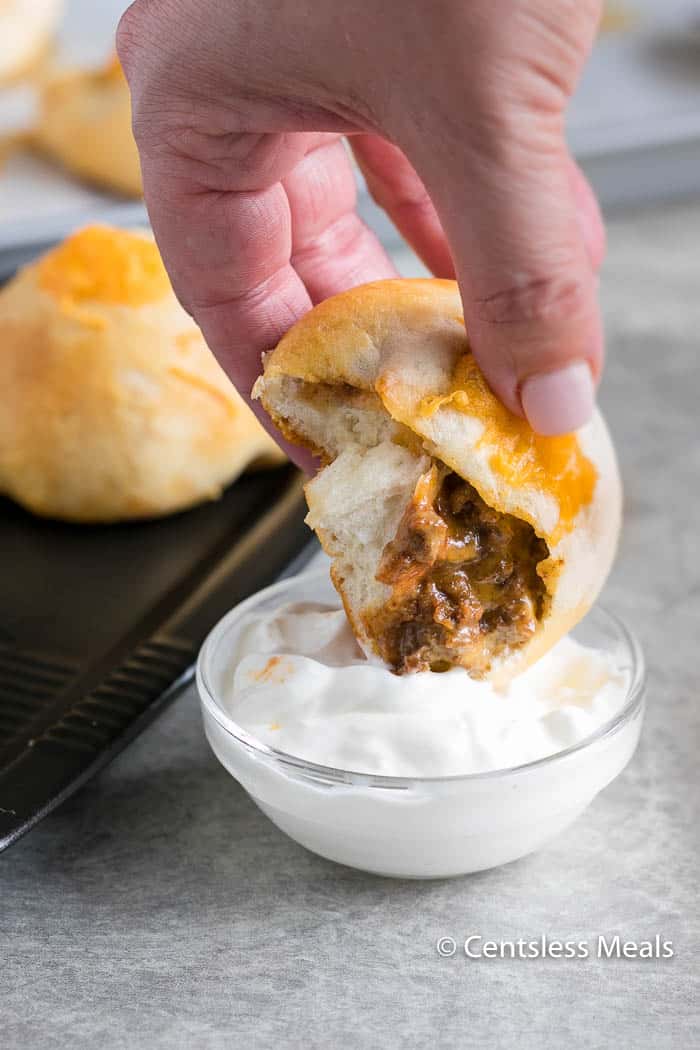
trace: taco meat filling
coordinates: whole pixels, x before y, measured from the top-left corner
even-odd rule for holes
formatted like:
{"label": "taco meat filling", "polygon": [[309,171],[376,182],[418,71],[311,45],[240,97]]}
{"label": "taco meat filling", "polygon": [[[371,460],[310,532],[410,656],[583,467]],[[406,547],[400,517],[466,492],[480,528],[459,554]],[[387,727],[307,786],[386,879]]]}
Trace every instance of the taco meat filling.
{"label": "taco meat filling", "polygon": [[464,666],[477,678],[488,671],[492,658],[503,650],[518,648],[530,638],[544,612],[548,594],[536,566],[550,555],[546,544],[527,522],[488,507],[471,484],[442,465],[435,464],[419,480],[413,496],[404,513],[394,538],[384,548],[376,578],[393,589],[389,601],[364,619],[382,657],[396,674],[427,670],[442,671],[456,665]]}

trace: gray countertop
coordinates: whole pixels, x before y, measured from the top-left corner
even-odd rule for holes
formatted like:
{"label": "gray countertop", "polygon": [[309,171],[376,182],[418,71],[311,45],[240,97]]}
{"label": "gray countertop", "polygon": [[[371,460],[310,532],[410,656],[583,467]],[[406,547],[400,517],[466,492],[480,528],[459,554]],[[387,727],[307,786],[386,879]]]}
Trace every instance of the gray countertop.
{"label": "gray countertop", "polygon": [[[203,737],[196,697],[191,689],[100,776],[1,858],[0,1040],[9,1048],[320,1047],[378,1048],[479,1046],[502,1047],[689,1047],[697,1030],[697,923],[700,594],[700,367],[700,209],[699,205],[625,216],[612,223],[603,291],[610,355],[601,399],[617,443],[626,487],[626,517],[621,552],[604,600],[637,630],[649,663],[648,713],[639,750],[625,773],[599,797],[574,827],[536,855],[497,870],[459,879],[430,882],[390,881],[334,865],[304,851],[267,821],[213,757]],[[592,942],[602,933],[639,941],[658,934],[674,943],[671,959],[477,960],[438,957],[435,943],[441,935],[461,940],[472,933],[495,939],[541,936]]]}

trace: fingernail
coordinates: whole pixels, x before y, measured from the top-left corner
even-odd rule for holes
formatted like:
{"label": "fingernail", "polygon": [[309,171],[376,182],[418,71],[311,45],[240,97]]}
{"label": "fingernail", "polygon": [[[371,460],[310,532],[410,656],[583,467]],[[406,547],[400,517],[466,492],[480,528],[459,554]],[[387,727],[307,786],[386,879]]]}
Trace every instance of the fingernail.
{"label": "fingernail", "polygon": [[521,403],[527,419],[534,430],[543,435],[555,435],[571,432],[587,422],[592,414],[595,402],[595,389],[590,368],[585,361],[577,361],[555,371],[536,374],[527,378],[521,387]]}

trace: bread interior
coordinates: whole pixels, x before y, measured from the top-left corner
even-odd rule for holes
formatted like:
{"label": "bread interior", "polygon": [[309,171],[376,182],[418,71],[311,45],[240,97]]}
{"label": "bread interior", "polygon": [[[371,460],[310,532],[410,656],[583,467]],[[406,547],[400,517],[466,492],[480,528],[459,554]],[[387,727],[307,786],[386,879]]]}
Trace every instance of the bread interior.
{"label": "bread interior", "polygon": [[424,449],[415,434],[389,417],[376,394],[344,385],[310,384],[286,378],[279,382],[274,410],[286,418],[289,431],[311,445],[326,464],[307,485],[308,520],[332,560],[332,576],[356,633],[369,657],[379,658],[398,674],[426,670],[443,671],[460,664],[478,678],[489,672],[493,663],[528,642],[546,612],[550,599],[538,568],[550,555],[546,544],[527,522],[489,507],[468,480],[461,477]]}

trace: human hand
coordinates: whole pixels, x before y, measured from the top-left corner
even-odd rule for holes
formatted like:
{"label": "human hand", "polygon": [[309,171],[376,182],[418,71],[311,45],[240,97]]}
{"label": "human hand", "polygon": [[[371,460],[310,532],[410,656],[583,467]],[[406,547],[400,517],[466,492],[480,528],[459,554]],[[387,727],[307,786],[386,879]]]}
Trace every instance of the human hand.
{"label": "human hand", "polygon": [[152,224],[177,295],[201,326],[209,345],[245,397],[260,369],[260,358],[312,304],[355,284],[393,275],[393,267],[376,238],[355,213],[355,181],[342,136],[347,134],[372,194],[436,276],[458,276],[472,349],[491,386],[504,403],[545,435],[572,430],[589,417],[603,358],[596,275],[604,254],[604,232],[595,199],[564,144],[564,112],[596,32],[600,0],[382,0],[157,0],[136,0],[119,25],[118,48],[132,91],[134,129],[141,156],[145,195]]}

